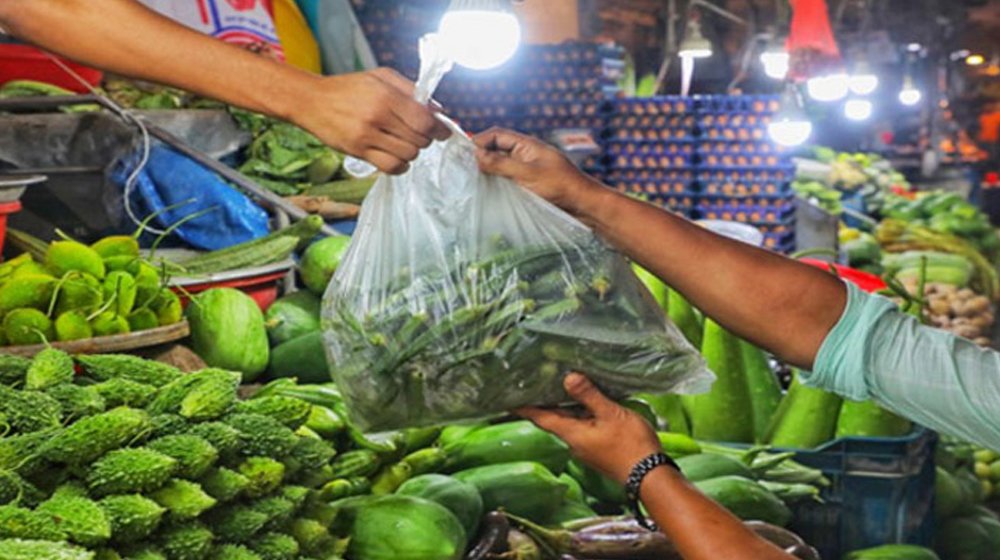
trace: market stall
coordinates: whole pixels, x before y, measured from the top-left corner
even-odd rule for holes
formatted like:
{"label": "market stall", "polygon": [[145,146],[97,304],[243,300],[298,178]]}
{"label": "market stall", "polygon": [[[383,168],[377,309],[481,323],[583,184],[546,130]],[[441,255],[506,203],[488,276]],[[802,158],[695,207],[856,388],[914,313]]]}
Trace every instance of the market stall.
{"label": "market stall", "polygon": [[[572,453],[567,442],[510,411],[539,405],[576,418],[562,380],[576,370],[653,428],[660,445],[687,481],[788,557],[807,559],[983,560],[1000,557],[1000,451],[934,431],[869,400],[855,401],[815,386],[806,374],[732,332],[569,214],[509,181],[482,173],[467,135],[501,126],[559,147],[581,171],[624,196],[657,206],[726,237],[799,261],[893,302],[919,328],[945,330],[992,353],[1000,285],[1000,239],[991,220],[990,161],[947,100],[972,97],[961,79],[978,51],[954,36],[905,35],[876,1],[830,11],[821,0],[751,14],[735,2],[647,3],[559,2],[580,19],[578,39],[552,45],[521,40],[555,23],[504,2],[483,2],[471,17],[464,2],[216,2],[198,26],[164,0],[143,3],[207,34],[314,72],[362,69],[375,60],[417,81],[417,101],[438,103],[453,135],[429,145],[401,175],[384,174],[298,125],[167,86],[100,72],[53,57],[27,44],[0,44],[0,560],[334,560],[681,559],[690,549],[647,525],[633,492]],[[670,31],[655,48],[642,42],[666,23]],[[964,16],[943,8],[940,18],[966,26]]]}

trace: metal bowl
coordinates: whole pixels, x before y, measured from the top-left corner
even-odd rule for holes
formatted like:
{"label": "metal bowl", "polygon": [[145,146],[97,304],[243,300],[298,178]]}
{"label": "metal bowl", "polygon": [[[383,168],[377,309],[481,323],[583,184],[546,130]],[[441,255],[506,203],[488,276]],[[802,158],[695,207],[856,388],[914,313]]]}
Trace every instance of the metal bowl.
{"label": "metal bowl", "polygon": [[28,186],[40,184],[47,181],[47,177],[43,175],[0,175],[0,203],[6,203],[18,201]]}

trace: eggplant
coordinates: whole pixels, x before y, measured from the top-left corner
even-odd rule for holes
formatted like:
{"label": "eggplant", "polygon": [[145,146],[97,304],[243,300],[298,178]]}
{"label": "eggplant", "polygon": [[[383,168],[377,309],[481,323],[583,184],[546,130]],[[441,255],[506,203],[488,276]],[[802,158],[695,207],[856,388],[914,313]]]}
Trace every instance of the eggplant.
{"label": "eggplant", "polygon": [[508,536],[510,525],[505,515],[500,512],[494,511],[486,514],[482,521],[477,541],[465,556],[465,560],[487,560],[494,554],[506,552],[508,548]]}

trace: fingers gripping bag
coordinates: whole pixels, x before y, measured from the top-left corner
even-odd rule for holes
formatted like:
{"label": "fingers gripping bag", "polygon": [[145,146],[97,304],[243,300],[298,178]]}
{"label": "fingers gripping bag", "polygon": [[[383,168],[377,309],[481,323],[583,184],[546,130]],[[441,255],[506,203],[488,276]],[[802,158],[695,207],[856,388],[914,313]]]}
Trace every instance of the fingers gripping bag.
{"label": "fingers gripping bag", "polygon": [[[699,355],[668,320],[622,258],[573,217],[507,179],[482,174],[477,167],[474,144],[452,123],[454,135],[425,149],[405,175],[379,178],[363,206],[353,241],[325,294],[323,309],[324,338],[332,374],[343,394],[354,422],[370,432],[484,417],[528,405],[556,405],[569,400],[561,385],[567,371],[582,371],[610,395],[621,396],[635,392],[695,392],[706,389],[713,378]],[[428,63],[429,44],[421,42],[422,67],[417,99],[425,102],[448,65]]]}

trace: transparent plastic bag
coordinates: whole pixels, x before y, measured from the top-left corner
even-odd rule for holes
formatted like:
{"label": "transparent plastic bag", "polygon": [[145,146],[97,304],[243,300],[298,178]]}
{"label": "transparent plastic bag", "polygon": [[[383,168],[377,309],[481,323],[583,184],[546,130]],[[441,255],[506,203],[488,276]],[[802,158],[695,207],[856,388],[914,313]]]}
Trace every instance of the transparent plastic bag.
{"label": "transparent plastic bag", "polygon": [[582,371],[607,392],[615,397],[638,392],[695,392],[707,389],[712,377],[702,359],[668,320],[623,258],[600,240],[585,226],[546,201],[505,179],[479,172],[472,142],[454,124],[455,135],[424,150],[405,175],[380,178],[364,203],[354,239],[326,293],[323,306],[323,330],[332,374],[343,394],[353,420],[365,431],[379,431],[483,417],[529,405],[554,405],[568,401],[561,380],[567,371]]}

